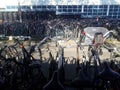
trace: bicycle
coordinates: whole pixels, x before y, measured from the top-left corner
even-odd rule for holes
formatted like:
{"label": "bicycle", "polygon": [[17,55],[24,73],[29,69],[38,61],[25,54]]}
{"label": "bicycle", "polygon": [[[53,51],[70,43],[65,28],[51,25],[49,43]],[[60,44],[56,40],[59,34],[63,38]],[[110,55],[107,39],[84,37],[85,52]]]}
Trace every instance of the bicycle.
{"label": "bicycle", "polygon": [[[108,30],[102,31],[103,30],[94,31],[93,34],[91,30],[92,35],[90,35],[90,30],[89,32],[87,28],[86,30],[85,28],[85,32],[87,33],[83,34],[86,35],[83,37],[87,38],[86,37],[92,42],[88,44],[89,48],[88,49],[89,65],[89,69],[90,69],[91,65],[93,66],[93,71],[91,77],[92,75],[93,84],[94,82],[95,88],[97,86],[98,88],[100,81],[98,75],[99,71],[103,70],[104,69],[102,64],[101,61],[100,57],[99,56],[102,51],[102,47],[106,47],[105,48],[110,50],[114,49],[110,47],[105,45],[105,42],[108,37],[109,39],[109,34],[114,32],[112,31],[106,31]],[[93,65],[91,63],[92,59],[93,61]],[[92,29],[94,28],[90,28],[89,30]],[[91,71],[89,70],[89,74]],[[87,30],[89,33],[86,32]]]}

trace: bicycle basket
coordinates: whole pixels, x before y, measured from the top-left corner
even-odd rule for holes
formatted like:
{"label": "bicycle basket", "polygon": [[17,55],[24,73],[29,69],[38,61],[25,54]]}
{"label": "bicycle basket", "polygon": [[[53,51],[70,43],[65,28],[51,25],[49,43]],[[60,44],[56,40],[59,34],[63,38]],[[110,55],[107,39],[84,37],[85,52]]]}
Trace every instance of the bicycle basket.
{"label": "bicycle basket", "polygon": [[[90,45],[94,44],[93,41],[94,39],[95,41],[95,37],[99,36],[100,37],[96,38],[96,43],[103,43],[102,39],[103,39],[102,37],[101,41],[100,39],[104,34],[108,32],[108,29],[107,29],[103,27],[86,27],[84,30],[86,33],[87,34],[91,37],[91,39],[87,37],[85,37],[85,43],[84,41],[85,45]],[[101,33],[103,34],[100,34]],[[95,34],[96,34],[96,35],[95,36]]]}

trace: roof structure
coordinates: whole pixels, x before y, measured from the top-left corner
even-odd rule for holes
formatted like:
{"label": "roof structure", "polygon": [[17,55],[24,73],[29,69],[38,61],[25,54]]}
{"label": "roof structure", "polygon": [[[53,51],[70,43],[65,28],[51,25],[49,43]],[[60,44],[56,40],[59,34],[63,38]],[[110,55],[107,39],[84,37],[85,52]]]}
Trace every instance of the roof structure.
{"label": "roof structure", "polygon": [[18,3],[19,1],[21,5],[109,5],[107,4],[112,5],[117,5],[115,4],[120,5],[120,0],[0,0],[1,3],[0,8],[3,7],[4,7],[8,5],[18,5]]}

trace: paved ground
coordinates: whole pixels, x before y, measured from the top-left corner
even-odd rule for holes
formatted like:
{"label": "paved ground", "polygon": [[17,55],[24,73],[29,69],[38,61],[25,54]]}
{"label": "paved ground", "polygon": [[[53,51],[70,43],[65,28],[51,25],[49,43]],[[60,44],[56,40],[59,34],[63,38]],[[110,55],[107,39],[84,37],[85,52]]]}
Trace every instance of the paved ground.
{"label": "paved ground", "polygon": [[[68,41],[70,42],[63,41],[65,42],[62,42],[61,46],[65,47],[64,48],[64,56],[67,57],[72,57],[77,58],[77,47],[76,43],[72,40]],[[56,51],[59,49],[55,46],[55,42],[48,42],[50,43],[46,43],[49,45],[50,49],[50,50],[52,53],[54,57],[56,55]],[[110,51],[109,53],[108,50],[104,48],[102,48],[103,52],[103,55],[100,56],[101,60],[109,59],[111,54],[110,55]],[[49,57],[48,52],[45,44],[42,48],[43,54],[43,56],[48,57],[48,55]],[[79,56],[80,61],[82,59],[83,51],[79,49],[79,55],[78,53]],[[87,55],[88,53],[88,46],[85,46],[84,49],[85,54]],[[116,46],[119,47],[120,45],[120,43],[117,43]]]}
{"label": "paved ground", "polygon": [[[60,43],[63,48],[64,46],[64,56],[67,57],[72,57],[77,58],[77,46],[74,40],[71,40],[67,41],[62,41],[58,43]],[[42,51],[42,56],[48,58],[49,56],[48,50],[47,47],[48,46],[50,50],[51,51],[53,56],[55,57],[56,55],[56,51],[58,51],[58,47],[56,47],[56,43],[54,42],[49,42],[47,43],[46,43],[41,47]],[[103,48],[102,47],[103,53],[104,54],[100,56],[101,60],[104,60],[110,58],[110,54],[107,49]],[[116,47],[120,47],[120,42],[116,41],[117,40],[112,40],[112,42],[108,41],[110,44],[111,42],[113,46],[113,43]],[[79,55],[78,53],[79,56],[80,61],[82,59],[83,51],[79,49]],[[88,52],[88,46],[85,46],[84,49],[86,56]],[[34,57],[39,59],[39,53],[34,53]],[[6,43],[8,45],[13,43],[14,42],[10,41]],[[31,44],[34,45],[37,43],[34,41],[33,40]],[[28,46],[28,42],[25,42],[24,45]],[[5,45],[2,43],[1,41],[2,45]]]}

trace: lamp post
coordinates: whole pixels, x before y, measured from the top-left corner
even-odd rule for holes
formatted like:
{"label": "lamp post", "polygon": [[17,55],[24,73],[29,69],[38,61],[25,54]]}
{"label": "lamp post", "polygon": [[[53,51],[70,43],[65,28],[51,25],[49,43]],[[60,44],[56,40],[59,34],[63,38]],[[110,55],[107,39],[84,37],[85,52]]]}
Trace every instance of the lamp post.
{"label": "lamp post", "polygon": [[18,0],[18,8],[19,20],[21,24],[22,22],[22,14],[21,9],[20,0]]}

